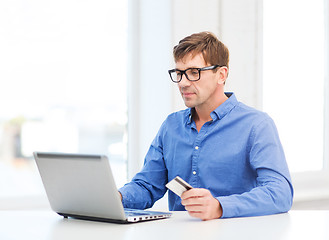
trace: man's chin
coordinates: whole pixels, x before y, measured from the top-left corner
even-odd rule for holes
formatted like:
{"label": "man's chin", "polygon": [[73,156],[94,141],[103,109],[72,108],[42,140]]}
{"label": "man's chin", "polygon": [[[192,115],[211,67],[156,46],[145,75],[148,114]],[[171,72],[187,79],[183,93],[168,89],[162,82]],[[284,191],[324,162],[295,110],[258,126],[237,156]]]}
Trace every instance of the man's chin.
{"label": "man's chin", "polygon": [[195,107],[195,104],[191,103],[193,102],[184,101],[185,106],[189,108],[191,108]]}

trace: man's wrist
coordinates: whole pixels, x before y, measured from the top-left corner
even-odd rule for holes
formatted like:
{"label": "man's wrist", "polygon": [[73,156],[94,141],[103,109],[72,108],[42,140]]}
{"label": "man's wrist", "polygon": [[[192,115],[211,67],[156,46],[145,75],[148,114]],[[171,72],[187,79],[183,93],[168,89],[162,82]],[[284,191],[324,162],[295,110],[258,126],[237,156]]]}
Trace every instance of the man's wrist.
{"label": "man's wrist", "polygon": [[217,218],[221,218],[223,214],[223,210],[221,204],[217,198],[216,199],[218,203],[219,215]]}
{"label": "man's wrist", "polygon": [[122,203],[123,198],[121,193],[122,192],[118,191],[120,198],[120,199]]}

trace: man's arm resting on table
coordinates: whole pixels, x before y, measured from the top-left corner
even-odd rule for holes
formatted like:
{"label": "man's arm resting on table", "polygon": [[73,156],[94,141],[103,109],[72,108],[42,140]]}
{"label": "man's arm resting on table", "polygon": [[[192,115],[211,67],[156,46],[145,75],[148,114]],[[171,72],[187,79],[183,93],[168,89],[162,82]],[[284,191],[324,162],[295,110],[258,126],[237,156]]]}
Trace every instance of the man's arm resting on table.
{"label": "man's arm resting on table", "polygon": [[222,209],[221,205],[217,199],[213,197],[209,190],[200,188],[193,188],[193,189],[186,191],[181,195],[182,203],[185,207],[185,208],[191,216],[199,218],[203,220],[207,220],[220,218],[222,215]]}

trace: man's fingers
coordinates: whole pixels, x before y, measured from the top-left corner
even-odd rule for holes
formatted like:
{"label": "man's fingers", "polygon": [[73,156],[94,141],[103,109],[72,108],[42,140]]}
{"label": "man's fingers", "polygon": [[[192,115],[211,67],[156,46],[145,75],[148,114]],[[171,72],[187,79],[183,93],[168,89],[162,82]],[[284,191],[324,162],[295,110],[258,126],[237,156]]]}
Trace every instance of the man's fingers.
{"label": "man's fingers", "polygon": [[205,189],[200,189],[194,188],[184,192],[181,197],[182,201],[182,205],[186,206],[187,205],[202,205],[207,203],[208,197],[212,197],[209,191]]}
{"label": "man's fingers", "polygon": [[194,188],[189,190],[188,190],[182,193],[184,194],[181,195],[181,199],[184,200],[190,198],[192,198],[201,197],[205,195],[207,190],[205,189]]}
{"label": "man's fingers", "polygon": [[202,212],[204,211],[204,207],[201,205],[186,205],[185,208],[187,211],[192,212]]}
{"label": "man's fingers", "polygon": [[192,196],[194,197],[190,197],[183,199],[182,199],[181,203],[183,203],[181,204],[185,206],[190,205],[200,205],[204,204],[203,202],[204,200],[200,197]]}
{"label": "man's fingers", "polygon": [[181,197],[182,201],[182,205],[184,205],[186,210],[189,212],[190,216],[199,218],[203,220],[205,220],[217,218],[221,217],[222,213],[222,209],[220,204],[217,199],[215,199],[212,195],[209,190],[205,189],[200,189],[194,188],[192,189],[184,192]]}

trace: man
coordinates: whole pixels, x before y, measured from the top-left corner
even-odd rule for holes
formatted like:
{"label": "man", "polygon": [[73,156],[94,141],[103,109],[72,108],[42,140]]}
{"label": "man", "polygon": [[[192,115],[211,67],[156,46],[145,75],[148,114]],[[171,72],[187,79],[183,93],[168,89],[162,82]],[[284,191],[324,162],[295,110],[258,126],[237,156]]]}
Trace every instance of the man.
{"label": "man", "polygon": [[173,113],[167,117],[153,141],[145,158],[143,169],[131,181],[119,190],[124,207],[144,209],[150,207],[165,194],[166,190],[165,184],[178,175],[190,184],[194,188],[184,192],[180,198],[169,190],[169,210],[187,210],[190,215],[205,220],[220,218],[264,215],[285,212],[291,208],[293,195],[293,189],[284,154],[274,122],[268,115],[238,102],[234,93],[224,93],[224,86],[228,75],[229,51],[211,32],[201,32],[187,37],[180,41],[173,51],[176,68],[168,71],[172,80],[177,84],[187,109]]}

